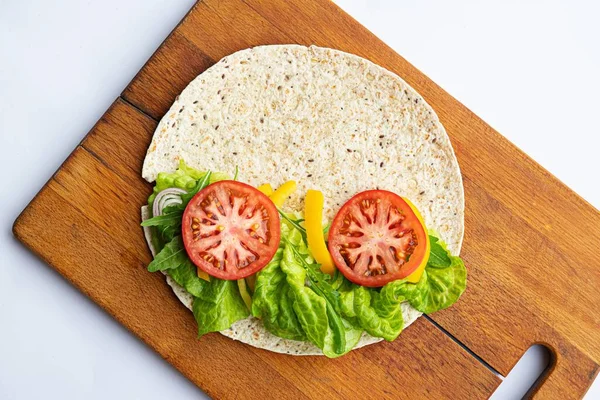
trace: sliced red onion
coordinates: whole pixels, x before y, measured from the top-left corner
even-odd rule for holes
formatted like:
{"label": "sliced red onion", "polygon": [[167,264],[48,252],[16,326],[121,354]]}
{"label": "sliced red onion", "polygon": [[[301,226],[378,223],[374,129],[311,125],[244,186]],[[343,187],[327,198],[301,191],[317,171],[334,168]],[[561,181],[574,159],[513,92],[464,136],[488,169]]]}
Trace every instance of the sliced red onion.
{"label": "sliced red onion", "polygon": [[178,188],[169,188],[159,192],[155,198],[153,204],[153,216],[157,216],[162,215],[163,210],[168,206],[182,204],[181,195],[187,193],[185,190]]}

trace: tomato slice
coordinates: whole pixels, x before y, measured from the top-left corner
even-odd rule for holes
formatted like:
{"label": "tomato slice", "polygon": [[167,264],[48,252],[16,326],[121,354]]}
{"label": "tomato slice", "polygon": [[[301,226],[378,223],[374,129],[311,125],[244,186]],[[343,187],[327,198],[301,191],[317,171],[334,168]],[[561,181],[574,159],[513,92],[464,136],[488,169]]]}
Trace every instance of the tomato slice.
{"label": "tomato slice", "polygon": [[371,190],[359,193],[344,204],[333,220],[329,233],[328,247],[335,264],[347,279],[359,285],[371,287],[380,287],[391,281],[405,278],[418,268],[429,255],[427,249],[427,234],[425,228],[408,204],[399,196],[391,192],[380,190]]}
{"label": "tomato slice", "polygon": [[278,212],[272,201],[265,195],[256,189],[241,182],[227,180],[213,183],[197,193],[190,201],[183,214],[182,233],[185,248],[192,262],[200,269],[214,277],[227,280],[235,280],[247,277],[262,269],[273,257],[278,247],[280,239],[280,225]]}

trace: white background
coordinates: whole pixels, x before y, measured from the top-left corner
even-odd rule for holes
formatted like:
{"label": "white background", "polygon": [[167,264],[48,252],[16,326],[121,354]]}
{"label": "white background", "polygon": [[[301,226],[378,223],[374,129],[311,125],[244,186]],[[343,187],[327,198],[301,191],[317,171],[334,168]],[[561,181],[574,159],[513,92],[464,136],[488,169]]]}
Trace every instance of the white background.
{"label": "white background", "polygon": [[[15,218],[98,119],[192,5],[192,0],[17,1],[0,0],[0,228],[0,398],[5,399],[157,399],[168,398],[191,399],[202,395],[198,389],[12,238],[10,228]],[[451,1],[337,0],[338,4],[459,100],[492,125],[595,206],[600,208],[600,192],[597,175],[600,170],[598,117],[600,105],[599,3],[594,1]],[[532,355],[519,365],[520,370],[495,398],[516,398],[539,371],[541,351],[531,351]],[[597,381],[586,398],[600,398],[600,385]]]}

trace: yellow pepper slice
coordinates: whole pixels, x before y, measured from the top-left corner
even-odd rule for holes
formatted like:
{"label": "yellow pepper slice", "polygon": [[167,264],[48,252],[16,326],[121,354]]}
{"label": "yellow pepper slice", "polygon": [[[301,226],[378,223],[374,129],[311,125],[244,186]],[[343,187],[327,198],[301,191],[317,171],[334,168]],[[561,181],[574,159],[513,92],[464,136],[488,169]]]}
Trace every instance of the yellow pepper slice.
{"label": "yellow pepper slice", "polygon": [[324,237],[322,223],[324,199],[323,195],[320,191],[314,190],[308,190],[305,199],[305,219],[304,223],[306,230],[308,246],[311,253],[315,259],[321,266],[321,271],[332,275],[335,270],[332,258],[327,248]]}
{"label": "yellow pepper slice", "polygon": [[288,181],[283,184],[270,195],[269,196],[270,198],[277,207],[282,207],[286,199],[296,190],[297,186],[295,181]]}
{"label": "yellow pepper slice", "polygon": [[208,274],[204,271],[199,268],[197,268],[197,276],[201,279],[206,280],[204,281],[210,282],[210,279]]}
{"label": "yellow pepper slice", "polygon": [[[419,266],[415,271],[405,278],[406,281],[413,283],[418,283],[428,262],[430,251],[430,244],[429,235],[426,234],[426,255],[423,260]],[[408,204],[427,233],[427,230],[422,216],[416,207],[406,198],[402,199]]]}
{"label": "yellow pepper slice", "polygon": [[272,186],[268,183],[265,183],[265,184],[258,186],[257,189],[258,190],[267,196],[271,196],[273,194],[273,190]]}
{"label": "yellow pepper slice", "polygon": [[249,276],[244,279],[246,279],[246,283],[249,289],[253,292],[254,292],[257,278],[256,273],[254,274]]}
{"label": "yellow pepper slice", "polygon": [[238,281],[237,279],[238,288],[243,301],[249,310],[253,309],[252,308],[252,299],[248,291],[248,290],[245,279],[239,279]]}

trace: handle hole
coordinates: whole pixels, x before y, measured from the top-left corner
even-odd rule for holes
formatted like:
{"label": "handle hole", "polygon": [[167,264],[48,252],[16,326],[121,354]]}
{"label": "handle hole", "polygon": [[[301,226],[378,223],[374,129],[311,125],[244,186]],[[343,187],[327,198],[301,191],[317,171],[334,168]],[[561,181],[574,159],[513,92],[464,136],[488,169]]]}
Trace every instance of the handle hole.
{"label": "handle hole", "polygon": [[511,370],[497,389],[490,398],[490,400],[502,400],[527,398],[530,394],[534,392],[540,383],[544,380],[554,363],[554,355],[549,348],[541,344],[534,344],[523,355]]}

